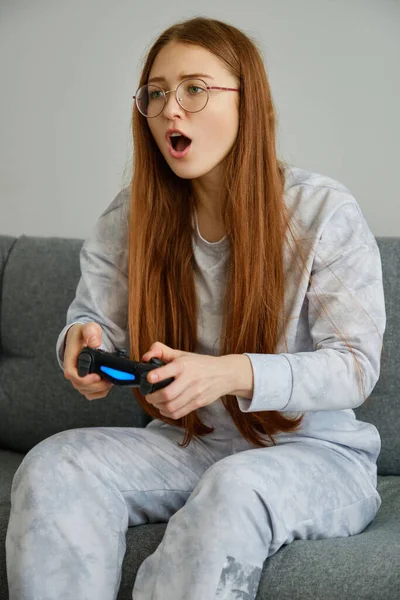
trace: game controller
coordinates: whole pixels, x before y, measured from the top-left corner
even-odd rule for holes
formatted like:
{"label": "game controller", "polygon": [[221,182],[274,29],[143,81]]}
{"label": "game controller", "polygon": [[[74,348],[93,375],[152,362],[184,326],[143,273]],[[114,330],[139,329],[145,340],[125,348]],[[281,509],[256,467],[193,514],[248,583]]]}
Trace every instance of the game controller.
{"label": "game controller", "polygon": [[154,356],[149,362],[144,363],[135,361],[129,359],[124,352],[120,351],[113,353],[102,350],[85,347],[81,351],[78,357],[77,369],[80,377],[84,377],[89,374],[95,373],[117,385],[124,386],[139,387],[142,394],[147,395],[165,387],[170,383],[174,381],[174,378],[169,378],[153,384],[147,380],[147,375],[150,371],[166,364]]}

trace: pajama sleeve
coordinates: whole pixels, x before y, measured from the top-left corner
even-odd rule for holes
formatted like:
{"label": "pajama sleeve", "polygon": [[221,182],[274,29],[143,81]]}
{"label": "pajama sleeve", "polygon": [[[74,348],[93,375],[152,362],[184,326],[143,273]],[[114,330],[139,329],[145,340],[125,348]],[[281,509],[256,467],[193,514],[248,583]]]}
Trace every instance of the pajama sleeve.
{"label": "pajama sleeve", "polygon": [[97,322],[102,328],[102,343],[98,348],[111,352],[118,348],[126,350],[129,346],[127,334],[127,311],[128,297],[127,274],[127,212],[124,197],[125,190],[122,190],[98,219],[89,236],[83,243],[79,256],[81,272],[81,276],[77,285],[75,297],[69,307],[66,316],[66,325],[59,334],[56,344],[56,355],[59,366],[63,369],[65,342],[67,331],[73,324],[78,323]]}
{"label": "pajama sleeve", "polygon": [[[271,410],[296,412],[350,409],[359,406],[371,393],[379,377],[382,340],[386,325],[386,317],[380,253],[375,239],[355,199],[339,206],[327,220],[317,245],[311,269],[312,281],[308,286],[306,296],[308,327],[314,350],[291,353],[269,354],[246,353],[252,364],[254,379],[253,395],[251,399],[236,396],[241,412],[253,412]],[[356,361],[340,334],[347,340],[358,360],[365,388],[364,397]],[[326,312],[321,307],[317,299],[317,294]]]}

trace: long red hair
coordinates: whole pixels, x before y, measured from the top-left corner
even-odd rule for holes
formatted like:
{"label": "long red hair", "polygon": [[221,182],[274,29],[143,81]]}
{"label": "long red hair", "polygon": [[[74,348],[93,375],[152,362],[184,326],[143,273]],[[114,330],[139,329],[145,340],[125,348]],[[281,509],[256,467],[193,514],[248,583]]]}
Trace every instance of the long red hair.
{"label": "long red hair", "polygon": [[[240,81],[239,136],[225,160],[222,213],[231,251],[221,334],[221,355],[251,353],[275,354],[279,338],[285,333],[283,247],[289,231],[294,242],[294,260],[300,259],[310,281],[311,277],[294,234],[283,197],[285,163],[276,158],[276,118],[271,92],[261,54],[256,44],[237,28],[220,21],[203,17],[198,17],[171,26],[160,35],[148,52],[138,87],[146,83],[153,63],[159,51],[171,41],[201,46],[215,54]],[[157,147],[145,117],[134,106],[132,120],[134,155],[129,218],[129,279],[128,322],[131,357],[138,361],[156,340],[183,351],[196,352],[197,302],[193,273],[192,220],[196,204],[190,181],[176,176]],[[242,413],[234,396],[228,395],[221,399],[240,433],[256,447],[270,446],[259,434],[267,435],[273,445],[275,433],[298,430],[304,415],[291,420],[278,411]],[[151,416],[186,430],[182,446],[187,446],[193,436],[201,436],[214,431],[201,421],[196,411],[176,420],[165,417],[137,389],[133,387],[133,392],[142,408]],[[349,345],[359,369],[358,360]]]}

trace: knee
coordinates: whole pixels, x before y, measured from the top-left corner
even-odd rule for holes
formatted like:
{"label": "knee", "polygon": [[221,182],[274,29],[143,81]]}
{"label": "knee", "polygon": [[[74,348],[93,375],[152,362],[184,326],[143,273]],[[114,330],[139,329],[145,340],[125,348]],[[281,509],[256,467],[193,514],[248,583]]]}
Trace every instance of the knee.
{"label": "knee", "polygon": [[61,485],[66,479],[64,471],[66,471],[68,465],[76,464],[79,456],[79,442],[81,435],[78,430],[66,430],[53,435],[40,442],[29,451],[24,457],[16,471],[13,478],[11,490],[11,498],[13,498],[18,489],[23,483],[31,489],[33,486],[38,489],[43,489],[47,488],[51,485]]}
{"label": "knee", "polygon": [[232,510],[236,515],[242,506],[249,506],[249,502],[253,502],[256,495],[255,482],[249,477],[249,473],[244,466],[238,465],[233,461],[227,460],[232,457],[228,457],[212,465],[203,475],[199,481],[192,495],[198,494],[204,497],[206,495],[210,498],[210,502],[223,507],[227,510]]}
{"label": "knee", "polygon": [[186,519],[190,526],[197,524],[198,536],[209,535],[210,530],[221,543],[225,540],[230,544],[238,542],[240,545],[244,531],[252,540],[251,551],[246,547],[246,553],[250,561],[256,562],[270,544],[272,533],[270,523],[269,513],[256,482],[244,465],[238,465],[233,461],[227,461],[223,459],[210,467],[200,479],[188,500],[183,510],[177,513],[179,519]]}

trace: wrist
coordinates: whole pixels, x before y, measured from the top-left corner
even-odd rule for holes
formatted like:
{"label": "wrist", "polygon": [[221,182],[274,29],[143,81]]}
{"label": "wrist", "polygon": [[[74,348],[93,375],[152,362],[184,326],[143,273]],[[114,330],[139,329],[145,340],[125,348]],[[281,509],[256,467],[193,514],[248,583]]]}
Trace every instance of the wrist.
{"label": "wrist", "polygon": [[254,375],[252,365],[249,357],[244,354],[232,354],[219,357],[223,360],[225,372],[225,376],[227,383],[228,390],[227,394],[238,396],[243,398],[252,399],[254,391]]}

